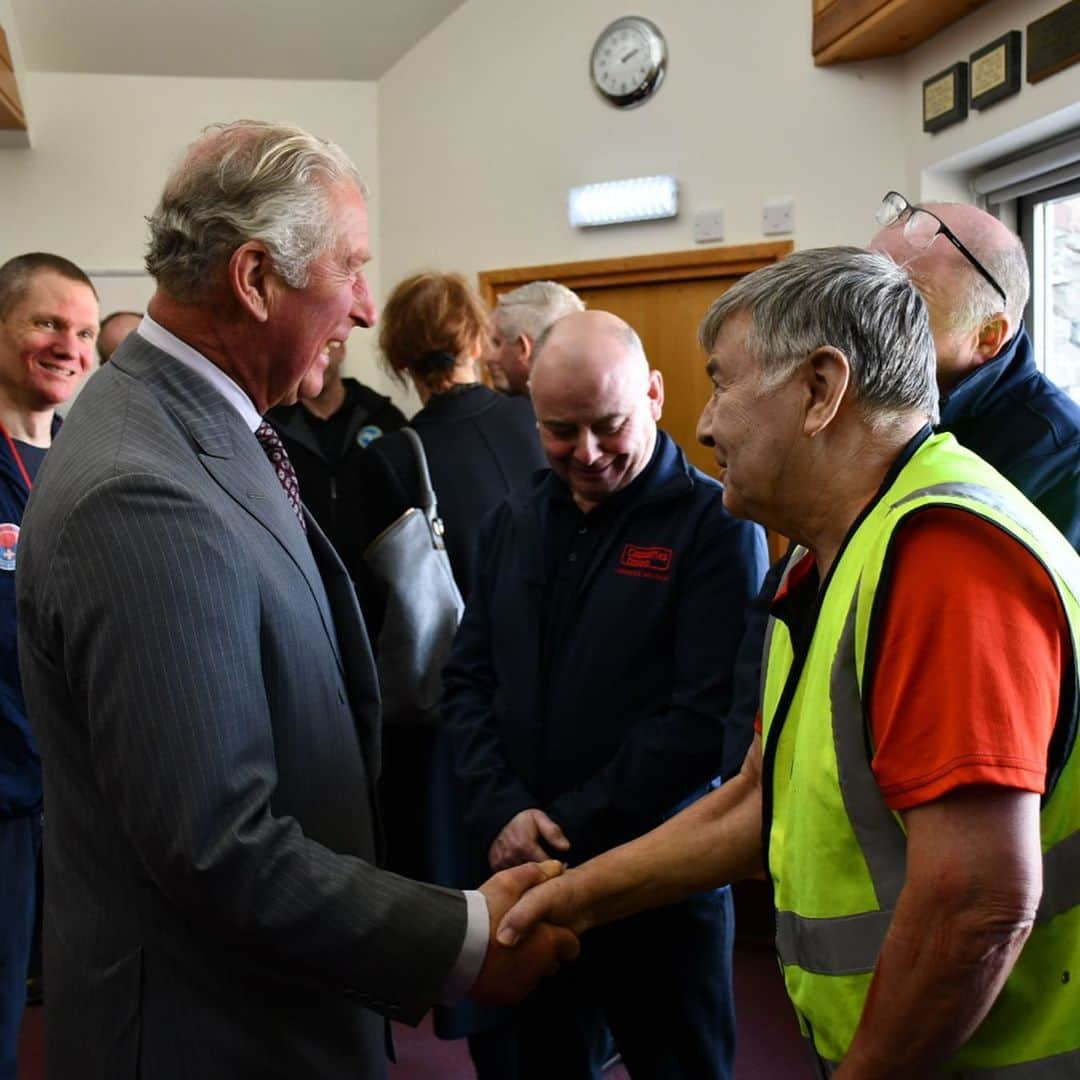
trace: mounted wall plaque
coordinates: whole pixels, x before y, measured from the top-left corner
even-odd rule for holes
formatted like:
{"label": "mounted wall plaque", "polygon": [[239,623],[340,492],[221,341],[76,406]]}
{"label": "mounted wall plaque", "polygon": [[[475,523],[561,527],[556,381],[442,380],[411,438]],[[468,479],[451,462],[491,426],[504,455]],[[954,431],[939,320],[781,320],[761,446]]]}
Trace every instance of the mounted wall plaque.
{"label": "mounted wall plaque", "polygon": [[972,54],[969,59],[970,104],[973,109],[983,109],[1018,92],[1021,84],[1021,51],[1022,35],[1020,31],[1010,31]]}
{"label": "mounted wall plaque", "polygon": [[966,62],[959,62],[923,82],[923,131],[936,132],[966,118],[968,110],[968,83]]}
{"label": "mounted wall plaque", "polygon": [[1080,60],[1080,0],[1070,1],[1027,26],[1027,82],[1036,83],[1064,69]]}

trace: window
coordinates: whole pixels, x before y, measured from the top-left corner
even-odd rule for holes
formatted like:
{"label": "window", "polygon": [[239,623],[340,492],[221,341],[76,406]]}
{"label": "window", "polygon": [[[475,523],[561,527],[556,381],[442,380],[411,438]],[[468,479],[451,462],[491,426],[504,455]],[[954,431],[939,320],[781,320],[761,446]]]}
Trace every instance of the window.
{"label": "window", "polygon": [[1027,249],[1032,271],[1032,292],[1027,315],[1035,349],[1036,362],[1050,379],[1062,387],[1076,400],[1080,401],[1080,179],[1032,192],[1018,199],[1018,224]]}

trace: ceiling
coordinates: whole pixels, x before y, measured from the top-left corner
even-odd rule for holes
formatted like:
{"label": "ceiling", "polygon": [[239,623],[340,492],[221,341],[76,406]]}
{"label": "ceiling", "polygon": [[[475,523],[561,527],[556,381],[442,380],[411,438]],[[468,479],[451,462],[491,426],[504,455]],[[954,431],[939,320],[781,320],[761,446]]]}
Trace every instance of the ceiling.
{"label": "ceiling", "polygon": [[182,0],[12,0],[18,37],[25,67],[33,71],[172,76],[376,80],[465,0]]}

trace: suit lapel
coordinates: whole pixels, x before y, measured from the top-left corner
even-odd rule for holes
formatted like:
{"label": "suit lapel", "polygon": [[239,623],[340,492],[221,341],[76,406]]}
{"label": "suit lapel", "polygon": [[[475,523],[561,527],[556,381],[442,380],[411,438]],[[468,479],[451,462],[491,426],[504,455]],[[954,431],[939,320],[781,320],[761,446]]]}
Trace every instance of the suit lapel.
{"label": "suit lapel", "polygon": [[265,453],[236,410],[198,373],[140,338],[118,358],[120,368],[146,383],[195,443],[196,452],[207,473],[228,496],[269,531],[303,576],[317,606],[329,642],[343,675],[345,670],[326,591],[310,545]]}
{"label": "suit lapel", "polygon": [[357,599],[355,587],[339,557],[311,514],[305,509],[311,551],[326,592],[338,642],[342,653],[351,661],[343,670],[346,687],[373,781],[376,777],[381,754],[380,735],[381,725],[377,722],[367,722],[370,717],[378,718],[379,698],[374,662],[368,637]]}

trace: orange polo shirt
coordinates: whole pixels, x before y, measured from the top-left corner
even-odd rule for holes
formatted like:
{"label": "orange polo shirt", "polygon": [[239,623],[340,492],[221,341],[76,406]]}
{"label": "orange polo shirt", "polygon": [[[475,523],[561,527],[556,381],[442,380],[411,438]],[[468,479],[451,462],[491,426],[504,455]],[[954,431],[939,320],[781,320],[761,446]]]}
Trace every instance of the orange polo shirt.
{"label": "orange polo shirt", "polygon": [[[1044,793],[1048,750],[1058,712],[1064,672],[1069,671],[1072,649],[1063,605],[1046,570],[1019,542],[995,526],[967,512],[936,507],[917,513],[899,528],[894,542],[892,574],[880,619],[869,694],[869,721],[875,750],[871,765],[889,808],[901,810],[928,803],[961,786],[984,784]],[[799,566],[789,579],[787,593],[806,586],[808,567]]]}

